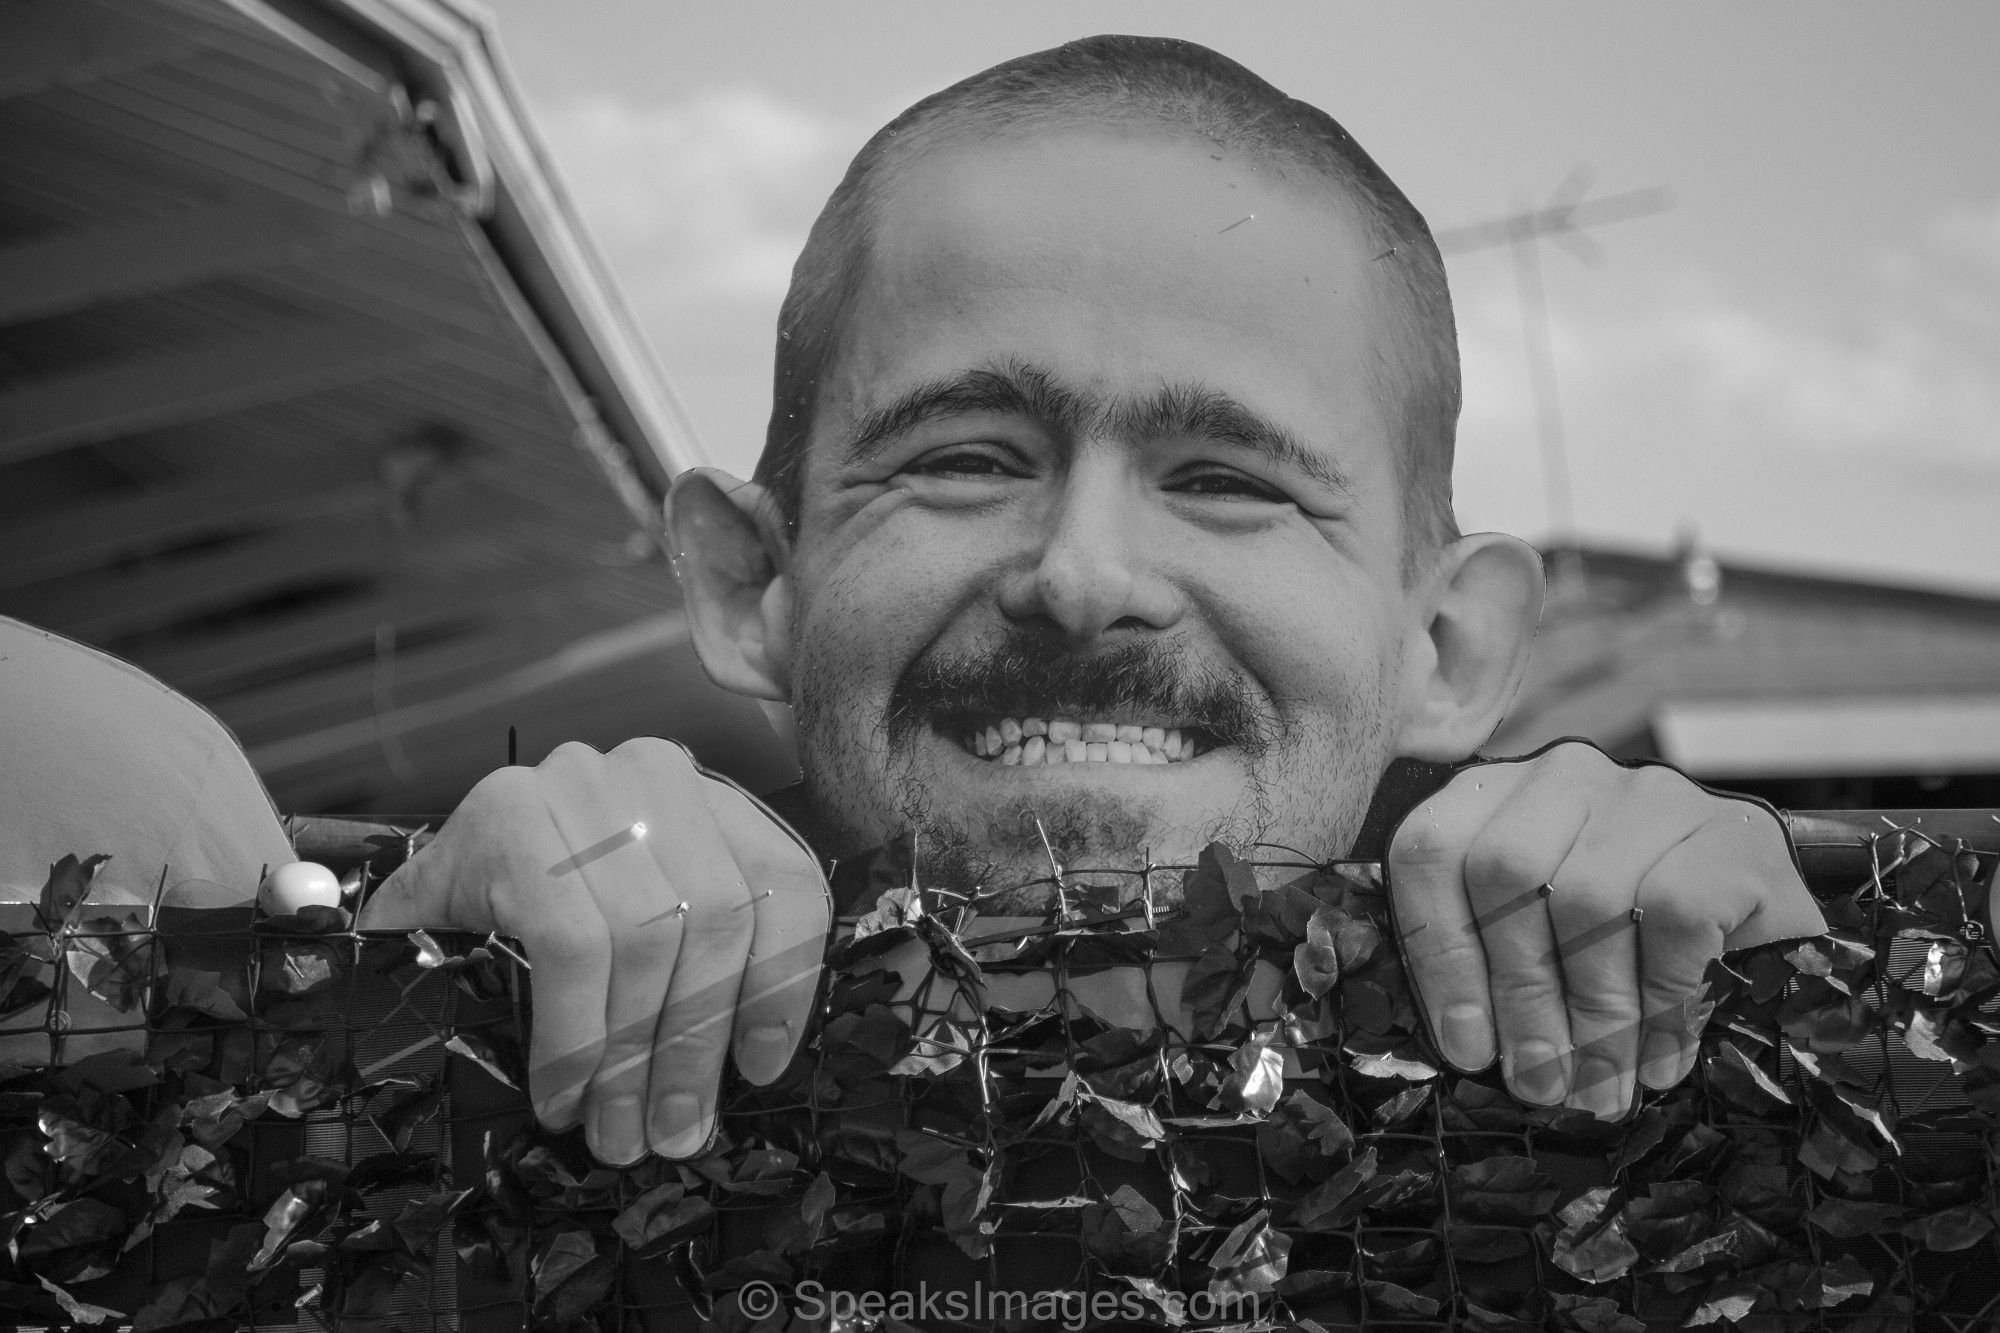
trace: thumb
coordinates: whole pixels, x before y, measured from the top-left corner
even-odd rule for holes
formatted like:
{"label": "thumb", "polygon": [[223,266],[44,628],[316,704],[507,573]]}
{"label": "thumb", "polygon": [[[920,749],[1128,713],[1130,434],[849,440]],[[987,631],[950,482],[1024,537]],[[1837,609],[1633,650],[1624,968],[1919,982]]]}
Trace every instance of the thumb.
{"label": "thumb", "polygon": [[484,931],[492,928],[489,922],[466,920],[451,891],[451,873],[446,849],[435,844],[399,867],[375,889],[362,906],[355,923],[356,930],[405,931],[422,928],[453,928]]}

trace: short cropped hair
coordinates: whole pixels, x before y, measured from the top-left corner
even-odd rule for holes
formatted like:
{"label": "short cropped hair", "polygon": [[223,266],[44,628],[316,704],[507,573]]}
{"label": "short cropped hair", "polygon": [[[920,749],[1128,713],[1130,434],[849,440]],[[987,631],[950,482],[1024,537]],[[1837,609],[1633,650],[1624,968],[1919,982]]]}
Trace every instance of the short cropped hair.
{"label": "short cropped hair", "polygon": [[1383,391],[1400,397],[1399,481],[1402,485],[1406,576],[1424,553],[1457,538],[1450,482],[1461,391],[1455,325],[1442,261],[1423,215],[1331,115],[1286,95],[1238,63],[1200,45],[1175,39],[1109,35],[1087,38],[1003,63],[920,100],[876,133],[858,153],[809,232],[779,316],[773,410],[755,478],[768,489],[786,523],[797,526],[805,463],[822,381],[840,350],[840,330],[866,274],[876,209],[898,171],[930,149],[969,139],[1088,125],[1162,128],[1254,154],[1279,167],[1303,168],[1343,191],[1384,249],[1379,264],[1393,284],[1394,327],[1382,331],[1389,347]]}

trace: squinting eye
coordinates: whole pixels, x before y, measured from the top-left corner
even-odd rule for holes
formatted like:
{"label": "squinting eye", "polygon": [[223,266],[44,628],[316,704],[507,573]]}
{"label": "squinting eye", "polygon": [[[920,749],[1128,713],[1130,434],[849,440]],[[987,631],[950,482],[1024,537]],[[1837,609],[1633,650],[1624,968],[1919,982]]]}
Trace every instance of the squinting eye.
{"label": "squinting eye", "polygon": [[1240,498],[1275,503],[1288,503],[1288,498],[1276,489],[1242,473],[1231,471],[1206,471],[1192,474],[1179,479],[1173,483],[1172,489],[1180,492],[1228,498]]}
{"label": "squinting eye", "polygon": [[988,451],[965,449],[938,450],[922,456],[905,466],[906,472],[935,476],[988,477],[1014,475],[1016,470],[1006,460]]}

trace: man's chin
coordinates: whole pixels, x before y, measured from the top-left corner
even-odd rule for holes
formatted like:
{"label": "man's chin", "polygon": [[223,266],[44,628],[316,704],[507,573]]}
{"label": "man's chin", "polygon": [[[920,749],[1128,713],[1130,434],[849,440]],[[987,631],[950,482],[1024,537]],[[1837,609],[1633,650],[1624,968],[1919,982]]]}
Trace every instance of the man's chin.
{"label": "man's chin", "polygon": [[1058,863],[1069,876],[1095,871],[1128,875],[1134,894],[1138,889],[1138,872],[1147,865],[1189,864],[1210,841],[1246,833],[1229,815],[1248,808],[1249,776],[1239,754],[1224,747],[1177,764],[1145,765],[1098,762],[1023,767],[977,756],[932,736],[909,759],[903,804],[917,826],[921,867],[934,881],[961,891],[1004,892],[994,908],[1045,910],[1055,899],[1049,881]]}

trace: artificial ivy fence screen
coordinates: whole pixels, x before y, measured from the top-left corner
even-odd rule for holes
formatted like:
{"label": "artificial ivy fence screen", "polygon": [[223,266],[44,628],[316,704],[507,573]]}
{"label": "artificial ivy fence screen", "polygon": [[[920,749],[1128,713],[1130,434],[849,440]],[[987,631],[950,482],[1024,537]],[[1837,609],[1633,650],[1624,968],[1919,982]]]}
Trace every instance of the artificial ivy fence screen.
{"label": "artificial ivy fence screen", "polygon": [[[1696,1075],[1616,1124],[1515,1104],[1492,1073],[1465,1078],[1440,1067],[1412,1006],[1374,866],[1266,867],[1266,887],[1223,850],[1151,874],[1185,879],[1185,911],[1118,911],[1119,890],[1066,885],[1063,920],[996,940],[960,902],[921,885],[894,849],[838,870],[845,894],[876,903],[832,949],[819,1023],[789,1074],[771,1089],[729,1089],[719,1139],[700,1160],[603,1170],[575,1135],[540,1134],[521,1094],[531,971],[507,941],[442,935],[357,937],[331,908],[256,920],[251,909],[101,908],[88,900],[89,859],[59,863],[39,906],[12,908],[0,977],[6,1255],[0,1262],[0,1309],[19,1326],[443,1330],[967,1326],[1541,1330],[1632,1333],[1655,1328],[1962,1330],[2000,1328],[1995,1165],[2000,1149],[2000,975],[1978,919],[2000,855],[2000,826],[1987,811],[1793,823],[1834,930],[1826,938],[1733,955],[1711,972],[1712,1010]],[[1184,966],[1193,1033],[1108,1023],[1075,998],[1094,970],[1157,960]],[[1052,973],[1055,999],[1036,1012],[984,1011],[969,997],[982,970]],[[401,834],[314,827],[313,859],[387,869],[402,853]],[[888,1004],[913,959],[932,969],[914,1007]],[[1032,1307],[989,1295],[1034,1289],[1080,1302]]]}

